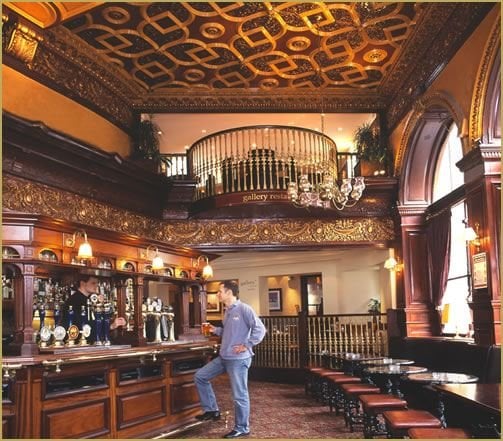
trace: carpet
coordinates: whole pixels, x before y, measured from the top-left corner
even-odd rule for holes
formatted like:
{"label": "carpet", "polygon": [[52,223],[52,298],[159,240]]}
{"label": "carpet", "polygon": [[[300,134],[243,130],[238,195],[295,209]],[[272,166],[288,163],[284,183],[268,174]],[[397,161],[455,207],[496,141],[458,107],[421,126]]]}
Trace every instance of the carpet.
{"label": "carpet", "polygon": [[[267,439],[282,438],[294,439],[363,438],[363,434],[360,430],[352,433],[345,426],[343,417],[329,412],[329,407],[316,402],[312,397],[305,395],[303,385],[284,384],[250,381],[249,390],[251,405],[250,425],[251,435],[247,438],[254,438]],[[208,422],[198,427],[177,435],[178,439],[198,438],[207,439],[221,438],[224,434],[232,430],[234,422],[234,411],[230,386],[227,376],[223,374],[212,381],[213,385],[222,416],[221,420]],[[227,411],[227,429],[225,423],[225,418]]]}

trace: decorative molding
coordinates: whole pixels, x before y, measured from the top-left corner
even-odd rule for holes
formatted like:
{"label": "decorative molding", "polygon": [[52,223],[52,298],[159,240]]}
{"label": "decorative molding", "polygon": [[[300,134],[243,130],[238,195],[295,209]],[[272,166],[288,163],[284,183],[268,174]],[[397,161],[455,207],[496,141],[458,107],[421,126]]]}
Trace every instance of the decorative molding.
{"label": "decorative molding", "polygon": [[[427,9],[427,14],[422,21],[425,30],[417,38],[423,41],[409,41],[410,48],[406,47],[400,60],[415,60],[412,70],[400,72],[399,68],[393,67],[391,75],[385,79],[390,82],[379,91],[385,94],[393,86],[394,95],[387,112],[388,130],[391,132],[418,99],[428,88],[451,59],[467,38],[494,5],[493,3],[436,3]],[[404,69],[411,66],[405,64]]]}
{"label": "decorative molding", "polygon": [[448,93],[444,91],[436,91],[417,101],[414,105],[412,111],[407,120],[401,139],[400,145],[395,158],[394,169],[394,176],[400,175],[404,167],[403,161],[406,155],[407,149],[411,148],[412,136],[419,122],[425,115],[432,106],[440,107],[448,111],[459,129],[458,133],[464,147],[467,141],[467,121],[462,109],[458,102]]}
{"label": "decorative molding", "polygon": [[417,215],[421,216],[426,214],[428,206],[426,205],[413,206],[399,205],[397,209],[401,217],[408,216],[417,216]]}
{"label": "decorative molding", "polygon": [[497,54],[501,51],[501,15],[499,14],[492,28],[490,37],[484,50],[482,61],[479,65],[474,88],[470,111],[470,119],[469,141],[471,148],[476,147],[476,142],[482,138],[483,134],[483,123],[485,103],[487,94],[487,88],[492,67]]}
{"label": "decorative molding", "polygon": [[133,108],[139,112],[185,112],[189,113],[202,112],[241,112],[245,110],[250,113],[259,112],[318,112],[322,107],[327,112],[378,112],[384,110],[387,105],[387,99],[380,97],[374,92],[355,90],[350,93],[344,92],[323,91],[323,102],[319,91],[306,90],[258,91],[253,92],[237,90],[190,91],[186,90],[165,92],[146,93],[134,101]]}
{"label": "decorative molding", "polygon": [[178,221],[163,221],[140,215],[130,211],[114,207],[65,191],[56,190],[51,187],[4,175],[3,184],[3,207],[10,210],[33,214],[39,214],[99,228],[114,231],[181,246],[212,248],[226,246],[325,246],[331,244],[343,244],[391,241],[396,239],[393,220],[389,218],[379,219],[344,219],[328,220],[296,219],[256,221],[252,219],[207,221],[200,220]]}
{"label": "decorative molding", "polygon": [[30,69],[32,68],[32,64],[40,41],[42,41],[42,37],[38,34],[23,24],[17,23],[9,23],[9,17],[3,14],[2,20],[5,27],[4,30],[3,40],[5,52],[13,56],[18,59]]}

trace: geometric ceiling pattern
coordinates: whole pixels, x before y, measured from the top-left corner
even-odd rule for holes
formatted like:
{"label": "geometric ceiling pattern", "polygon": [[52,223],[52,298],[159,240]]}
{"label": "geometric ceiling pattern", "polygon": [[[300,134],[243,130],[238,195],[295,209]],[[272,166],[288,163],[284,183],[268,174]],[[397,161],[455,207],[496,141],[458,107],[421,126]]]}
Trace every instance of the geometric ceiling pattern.
{"label": "geometric ceiling pattern", "polygon": [[423,8],[422,3],[348,3],[332,2],[310,3],[286,2],[244,2],[222,3],[195,2],[121,3],[109,2],[64,22],[65,27],[93,47],[99,54],[118,67],[146,91],[157,91],[189,88],[203,91],[236,88],[252,90],[297,89],[340,89],[347,92],[356,89],[372,91],[377,89],[400,56],[405,43],[412,33]]}

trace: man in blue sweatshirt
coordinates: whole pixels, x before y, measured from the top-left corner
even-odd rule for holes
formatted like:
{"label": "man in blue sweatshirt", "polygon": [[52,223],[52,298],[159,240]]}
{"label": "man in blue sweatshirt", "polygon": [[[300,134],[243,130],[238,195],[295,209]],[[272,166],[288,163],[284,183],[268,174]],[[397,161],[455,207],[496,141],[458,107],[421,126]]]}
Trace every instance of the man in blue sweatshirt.
{"label": "man in blue sweatshirt", "polygon": [[250,434],[249,424],[250,404],[248,390],[248,371],[254,354],[252,348],[263,340],[266,332],[265,326],[251,307],[238,299],[239,291],[238,283],[232,281],[224,281],[219,285],[218,297],[226,309],[223,321],[223,327],[210,327],[211,332],[222,337],[219,356],[214,359],[196,372],[194,379],[197,387],[203,414],[196,416],[197,420],[217,420],[221,417],[216,398],[210,380],[227,371],[230,381],[235,409],[235,420],[234,429],[223,437],[226,438],[236,438]]}

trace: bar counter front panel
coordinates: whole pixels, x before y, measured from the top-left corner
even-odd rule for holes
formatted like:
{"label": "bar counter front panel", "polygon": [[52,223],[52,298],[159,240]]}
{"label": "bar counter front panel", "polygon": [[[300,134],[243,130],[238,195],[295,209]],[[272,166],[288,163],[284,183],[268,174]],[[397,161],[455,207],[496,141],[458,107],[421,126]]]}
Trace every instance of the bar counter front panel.
{"label": "bar counter front panel", "polygon": [[204,365],[214,348],[204,341],[190,344],[155,345],[127,349],[85,352],[74,351],[57,354],[42,354],[31,357],[3,357],[3,438],[135,438],[148,437],[180,427],[192,420],[199,408],[199,400],[193,377],[196,370]]}

